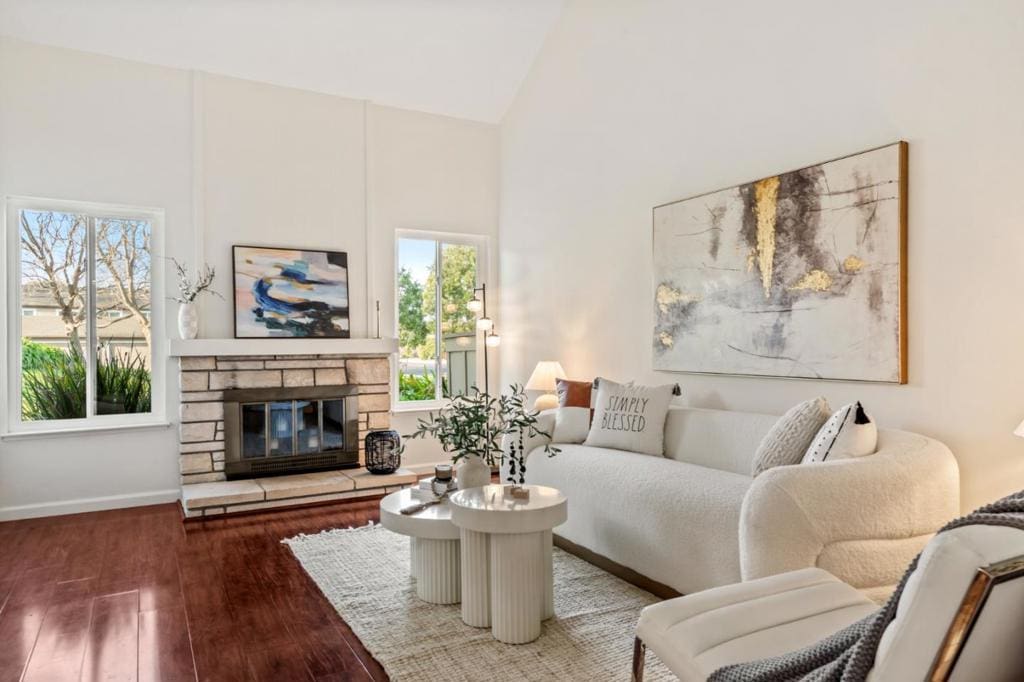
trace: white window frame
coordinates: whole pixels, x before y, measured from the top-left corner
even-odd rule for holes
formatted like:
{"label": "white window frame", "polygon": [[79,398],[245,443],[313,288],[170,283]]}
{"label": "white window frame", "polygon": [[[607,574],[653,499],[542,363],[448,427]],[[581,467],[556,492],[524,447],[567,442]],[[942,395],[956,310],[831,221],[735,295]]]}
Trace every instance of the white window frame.
{"label": "white window frame", "polygon": [[[450,244],[477,247],[477,257],[476,286],[488,282],[490,273],[490,247],[489,238],[485,235],[409,229],[400,229],[395,232],[394,257],[394,265],[392,277],[394,292],[394,336],[398,339],[400,330],[398,276],[401,264],[399,259],[400,243],[402,239],[412,239],[437,242],[435,261],[439,267],[441,244]],[[412,412],[437,410],[446,405],[448,401],[442,398],[423,401],[400,401],[399,382],[401,350],[396,357],[392,381],[392,412]],[[476,376],[478,380],[484,376],[484,355],[486,347],[481,333],[477,330]],[[441,337],[438,327],[435,331],[435,344],[437,359],[436,371],[439,379],[441,375]],[[439,277],[437,282],[436,313],[437,324],[440,325],[441,315],[440,307],[441,303],[440,294],[441,281]],[[489,316],[493,320],[497,301],[489,300]],[[436,384],[435,395],[439,395],[442,382],[438,380]]]}
{"label": "white window frame", "polygon": [[[0,369],[0,378],[6,398],[0,434],[4,436],[59,434],[69,432],[166,426],[165,410],[167,353],[164,323],[164,276],[163,257],[164,213],[163,209],[91,202],[14,196],[5,198],[3,234],[4,257],[6,274],[0,282],[0,298],[6,302],[7,313],[0,322],[2,334],[3,356],[7,360]],[[20,301],[20,286],[22,273],[19,212],[26,211],[50,211],[85,214],[95,218],[145,219],[150,223],[151,349],[151,412],[121,415],[91,415],[95,407],[90,400],[86,401],[89,417],[75,419],[23,421],[21,414],[22,381],[21,360],[22,319]],[[95,376],[95,352],[90,348],[87,357],[87,385],[91,386]],[[94,296],[92,264],[90,266],[90,297]],[[94,258],[90,237],[90,259]],[[93,328],[95,320],[89,319],[88,325]]]}

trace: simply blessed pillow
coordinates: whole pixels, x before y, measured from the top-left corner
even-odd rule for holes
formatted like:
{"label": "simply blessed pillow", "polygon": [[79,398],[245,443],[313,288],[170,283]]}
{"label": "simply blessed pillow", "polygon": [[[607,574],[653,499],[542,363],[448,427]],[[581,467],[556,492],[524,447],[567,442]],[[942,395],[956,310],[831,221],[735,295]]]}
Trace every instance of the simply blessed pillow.
{"label": "simply blessed pillow", "polygon": [[598,383],[595,413],[585,445],[625,450],[644,454],[664,456],[664,427],[669,406],[678,389],[676,384],[649,387],[632,384],[622,384],[601,378]]}

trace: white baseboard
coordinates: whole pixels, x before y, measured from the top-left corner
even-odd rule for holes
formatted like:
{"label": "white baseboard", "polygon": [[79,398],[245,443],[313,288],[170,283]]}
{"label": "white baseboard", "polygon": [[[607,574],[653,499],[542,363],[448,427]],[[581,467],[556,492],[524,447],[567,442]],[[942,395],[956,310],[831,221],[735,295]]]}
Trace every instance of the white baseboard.
{"label": "white baseboard", "polygon": [[68,501],[51,502],[0,508],[0,522],[32,518],[80,513],[85,512],[150,505],[177,501],[180,496],[180,488],[165,490],[72,500]]}

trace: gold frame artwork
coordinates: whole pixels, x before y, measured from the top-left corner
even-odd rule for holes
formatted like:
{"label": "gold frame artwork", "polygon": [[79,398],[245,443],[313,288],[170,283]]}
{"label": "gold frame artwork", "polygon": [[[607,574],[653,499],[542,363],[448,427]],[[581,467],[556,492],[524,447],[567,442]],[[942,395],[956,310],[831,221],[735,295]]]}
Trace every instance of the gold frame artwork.
{"label": "gold frame artwork", "polygon": [[[653,329],[653,367],[659,371],[695,374],[899,384],[908,384],[908,142],[898,141],[759,179],[661,204],[652,208],[652,236],[654,324]],[[728,237],[736,233],[737,209],[731,207],[745,196],[755,197],[758,244],[746,258],[747,280],[759,273],[766,291],[780,282],[771,280],[780,263],[774,247],[776,212],[775,204],[781,180],[892,148],[896,177],[889,181],[896,186],[898,204],[887,229],[893,258],[898,258],[894,287],[899,290],[889,300],[889,321],[896,334],[885,371],[873,375],[864,368],[872,365],[866,357],[835,372],[837,365],[820,370],[800,365],[803,358],[767,355],[746,343],[753,337],[754,328],[738,320],[755,318],[747,313],[771,313],[747,298],[700,313],[709,303],[704,291],[721,292],[724,287],[738,297],[750,296],[743,279],[727,279],[723,272],[737,269],[736,263],[719,261],[718,242],[722,242],[722,254],[736,253],[726,247]],[[844,260],[840,271],[827,278],[828,273],[812,270],[801,280],[787,286],[788,291],[826,292],[826,280],[850,275]],[[811,329],[806,325],[793,330],[796,339],[826,338],[835,331],[816,320]],[[710,350],[695,355],[678,353],[677,347],[690,334]],[[703,318],[713,319],[720,314],[735,326],[727,332],[708,332],[708,327],[719,326]],[[672,274],[687,270],[701,274],[699,281],[689,275],[681,281]],[[692,247],[678,238],[701,240]],[[718,238],[698,236],[717,230]],[[691,222],[709,215],[708,224]],[[707,353],[716,353],[720,360],[713,360]],[[820,196],[851,192],[847,189]],[[707,243],[708,255],[699,250]],[[775,311],[778,320],[786,310]],[[864,264],[857,260],[853,265],[858,268]],[[706,286],[705,291],[688,287]],[[760,201],[767,194],[772,201]],[[715,208],[724,212],[716,217]],[[768,314],[757,319],[769,320]]]}

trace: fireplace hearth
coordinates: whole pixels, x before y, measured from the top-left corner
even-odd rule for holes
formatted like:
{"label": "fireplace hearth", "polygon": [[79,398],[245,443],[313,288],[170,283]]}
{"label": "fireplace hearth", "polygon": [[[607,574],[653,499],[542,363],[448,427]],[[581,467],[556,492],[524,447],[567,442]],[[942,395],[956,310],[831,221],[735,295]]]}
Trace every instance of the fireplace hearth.
{"label": "fireplace hearth", "polygon": [[224,471],[228,480],[304,472],[359,467],[358,389],[354,385],[315,387],[238,389],[225,391],[223,395],[225,448]]}

